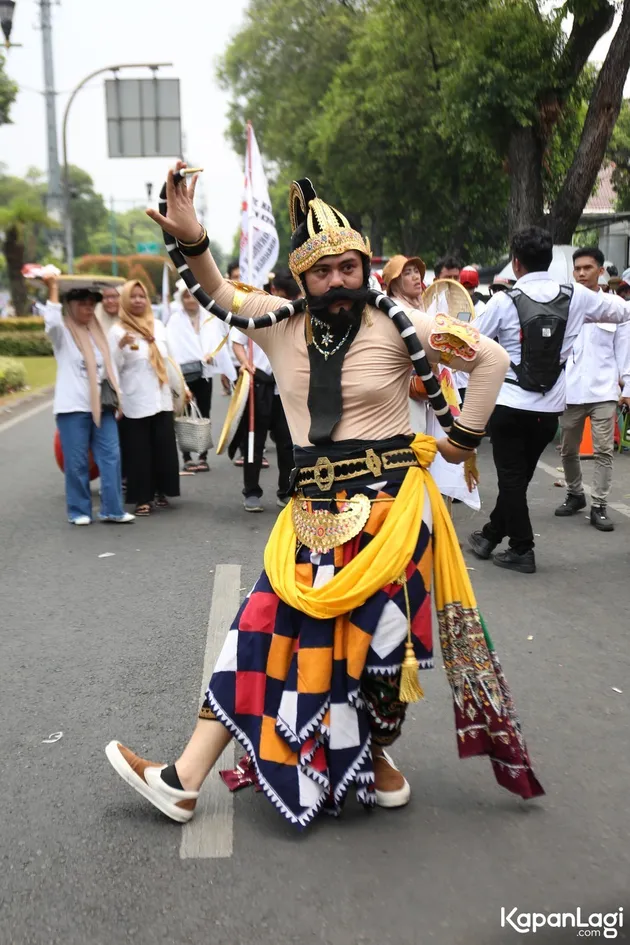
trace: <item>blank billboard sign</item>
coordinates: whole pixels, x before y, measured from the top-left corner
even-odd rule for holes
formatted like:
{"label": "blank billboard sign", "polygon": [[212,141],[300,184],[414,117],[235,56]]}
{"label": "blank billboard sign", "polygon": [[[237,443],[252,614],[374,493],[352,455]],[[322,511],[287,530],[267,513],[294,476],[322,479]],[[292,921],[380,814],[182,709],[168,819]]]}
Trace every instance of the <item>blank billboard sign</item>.
{"label": "blank billboard sign", "polygon": [[105,82],[109,158],[144,157],[177,157],[181,155],[180,87],[178,79],[112,79]]}

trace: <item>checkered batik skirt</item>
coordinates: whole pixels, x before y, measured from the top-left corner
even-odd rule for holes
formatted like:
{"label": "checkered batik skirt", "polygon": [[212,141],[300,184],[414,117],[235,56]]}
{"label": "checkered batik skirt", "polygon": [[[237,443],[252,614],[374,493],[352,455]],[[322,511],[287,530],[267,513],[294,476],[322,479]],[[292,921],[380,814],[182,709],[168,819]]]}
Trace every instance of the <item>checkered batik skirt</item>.
{"label": "checkered batik skirt", "polygon": [[[252,758],[264,793],[290,821],[304,828],[321,808],[338,814],[350,785],[354,782],[359,800],[370,807],[375,801],[371,747],[373,737],[382,743],[401,722],[385,705],[380,711],[373,694],[384,688],[375,682],[399,675],[408,628],[407,605],[402,585],[388,584],[353,611],[336,618],[317,620],[287,605],[277,597],[264,571],[241,607],[228,634],[206,694],[202,715],[213,715],[227,726]],[[299,581],[317,588],[327,582],[362,550],[382,526],[400,483],[380,483],[372,487],[364,486],[342,493],[347,497],[360,492],[380,501],[372,504],[371,516],[358,537],[323,555],[301,547],[296,562]],[[426,501],[423,521],[414,553],[406,572],[413,642],[421,668],[432,668],[431,598],[432,527],[430,502]],[[355,646],[344,645],[351,636]]]}

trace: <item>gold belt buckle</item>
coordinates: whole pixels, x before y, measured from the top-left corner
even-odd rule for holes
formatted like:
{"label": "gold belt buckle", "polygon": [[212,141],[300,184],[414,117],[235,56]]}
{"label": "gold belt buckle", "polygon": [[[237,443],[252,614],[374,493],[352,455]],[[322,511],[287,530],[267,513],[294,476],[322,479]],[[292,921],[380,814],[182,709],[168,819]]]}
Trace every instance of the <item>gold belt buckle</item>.
{"label": "gold belt buckle", "polygon": [[366,464],[370,473],[377,478],[381,476],[382,470],[382,464],[381,459],[371,447],[366,450]]}
{"label": "gold belt buckle", "polygon": [[332,462],[326,457],[319,457],[314,468],[314,475],[315,483],[321,491],[329,491],[334,481],[334,468]]}

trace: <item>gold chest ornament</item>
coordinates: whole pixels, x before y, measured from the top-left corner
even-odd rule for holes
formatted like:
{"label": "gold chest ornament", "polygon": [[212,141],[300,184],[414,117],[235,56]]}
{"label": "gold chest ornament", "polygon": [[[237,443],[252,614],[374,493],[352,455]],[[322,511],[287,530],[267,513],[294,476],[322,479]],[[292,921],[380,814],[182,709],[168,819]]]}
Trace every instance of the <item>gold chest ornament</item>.
{"label": "gold chest ornament", "polygon": [[338,504],[338,512],[333,512],[328,509],[314,509],[312,500],[298,496],[294,497],[292,504],[292,518],[294,531],[298,541],[315,553],[324,553],[347,542],[358,535],[363,529],[369,518],[371,509],[370,499],[361,493],[346,500],[335,500]]}

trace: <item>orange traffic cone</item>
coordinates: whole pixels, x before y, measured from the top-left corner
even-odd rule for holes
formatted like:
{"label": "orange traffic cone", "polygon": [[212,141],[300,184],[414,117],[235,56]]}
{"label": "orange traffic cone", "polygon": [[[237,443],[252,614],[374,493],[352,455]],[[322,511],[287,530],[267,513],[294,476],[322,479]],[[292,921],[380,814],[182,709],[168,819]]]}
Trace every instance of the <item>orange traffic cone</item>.
{"label": "orange traffic cone", "polygon": [[592,436],[591,422],[589,417],[586,417],[582,438],[580,445],[579,454],[581,459],[593,458],[594,454]]}

